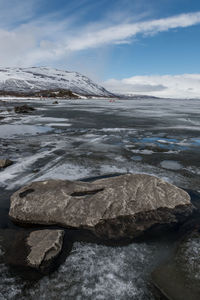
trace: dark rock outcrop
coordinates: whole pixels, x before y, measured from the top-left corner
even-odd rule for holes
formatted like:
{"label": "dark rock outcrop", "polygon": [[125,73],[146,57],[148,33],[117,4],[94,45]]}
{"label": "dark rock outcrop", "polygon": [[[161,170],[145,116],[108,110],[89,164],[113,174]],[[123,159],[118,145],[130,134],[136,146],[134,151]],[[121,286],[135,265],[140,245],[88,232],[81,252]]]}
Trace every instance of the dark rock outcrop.
{"label": "dark rock outcrop", "polygon": [[15,106],[14,109],[15,113],[27,113],[31,112],[35,110],[36,109],[26,104],[25,105],[19,106]]}
{"label": "dark rock outcrop", "polygon": [[200,299],[200,230],[195,230],[186,236],[179,244],[175,254],[168,262],[163,265],[158,267],[152,274],[153,283],[161,292],[167,299],[180,300],[195,300]]}
{"label": "dark rock outcrop", "polygon": [[0,169],[3,168],[5,168],[13,164],[13,161],[12,161],[8,159],[0,159]]}
{"label": "dark rock outcrop", "polygon": [[34,182],[22,188],[11,196],[11,204],[9,214],[13,221],[17,223],[53,225],[59,225],[67,228],[86,229],[90,230],[98,237],[105,239],[133,238],[140,235],[153,226],[163,224],[175,224],[184,220],[192,213],[193,207],[190,201],[189,195],[184,191],[164,181],[153,176],[142,174],[129,174],[116,177],[97,180],[91,183],[56,180],[52,180],[40,182]]}
{"label": "dark rock outcrop", "polygon": [[4,230],[0,230],[0,236],[3,246],[5,253],[5,261],[9,264],[16,267],[29,268],[33,269],[42,273],[47,273],[51,269],[54,264],[55,260],[60,253],[62,249],[64,233],[64,230],[45,229],[43,230]]}

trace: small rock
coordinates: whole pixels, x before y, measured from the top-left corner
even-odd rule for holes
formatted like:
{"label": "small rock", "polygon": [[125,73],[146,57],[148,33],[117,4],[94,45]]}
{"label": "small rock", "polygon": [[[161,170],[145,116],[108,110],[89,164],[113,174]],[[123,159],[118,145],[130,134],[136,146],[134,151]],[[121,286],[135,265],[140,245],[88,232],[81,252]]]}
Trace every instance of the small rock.
{"label": "small rock", "polygon": [[58,101],[54,101],[53,104],[58,104]]}
{"label": "small rock", "polygon": [[0,159],[0,168],[5,168],[13,164],[13,161],[12,161],[8,159]]}
{"label": "small rock", "polygon": [[27,264],[31,267],[39,269],[42,268],[43,264],[50,261],[56,257],[61,251],[62,247],[64,232],[63,230],[50,230],[46,229],[48,230],[40,230],[34,231],[30,233],[26,240],[27,244],[30,248],[30,252],[27,257]]}
{"label": "small rock", "polygon": [[28,113],[35,110],[36,109],[26,104],[25,105],[19,106],[15,106],[14,109],[15,113]]}
{"label": "small rock", "polygon": [[9,230],[0,230],[0,237],[4,252],[5,252],[5,260],[9,265],[17,267],[30,268],[39,271],[44,274],[49,272],[53,268],[57,257],[61,252],[63,244],[64,232],[63,230],[46,229],[42,230],[14,230],[7,229]]}
{"label": "small rock", "polygon": [[40,170],[41,169],[33,169],[33,173],[38,173]]}

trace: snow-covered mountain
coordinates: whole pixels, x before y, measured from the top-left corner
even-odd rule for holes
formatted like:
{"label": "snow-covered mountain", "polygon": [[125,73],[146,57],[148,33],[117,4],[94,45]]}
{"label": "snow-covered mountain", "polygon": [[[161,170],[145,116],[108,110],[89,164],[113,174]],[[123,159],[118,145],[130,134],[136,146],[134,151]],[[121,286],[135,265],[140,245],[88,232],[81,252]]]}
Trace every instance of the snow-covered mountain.
{"label": "snow-covered mountain", "polygon": [[36,92],[44,90],[54,90],[61,89],[70,90],[75,93],[82,95],[89,96],[98,96],[109,97],[113,95],[104,88],[98,85],[91,80],[87,77],[80,74],[76,72],[63,71],[56,69],[44,67],[33,67],[29,68],[0,68],[0,91],[29,93]]}

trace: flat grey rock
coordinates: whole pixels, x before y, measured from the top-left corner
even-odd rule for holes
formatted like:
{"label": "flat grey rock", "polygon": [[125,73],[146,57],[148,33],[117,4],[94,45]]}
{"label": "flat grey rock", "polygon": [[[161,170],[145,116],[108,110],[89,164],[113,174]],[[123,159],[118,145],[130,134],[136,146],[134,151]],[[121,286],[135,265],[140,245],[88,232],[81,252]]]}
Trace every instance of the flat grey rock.
{"label": "flat grey rock", "polygon": [[158,267],[152,274],[152,278],[155,285],[167,299],[180,300],[195,300],[200,299],[200,231],[196,230],[186,236],[179,244],[175,254],[168,262],[163,265]]}
{"label": "flat grey rock", "polygon": [[98,180],[91,183],[56,180],[51,180],[39,182],[34,182],[22,188],[13,194],[11,198],[11,204],[9,214],[13,221],[17,223],[55,225],[62,226],[68,228],[87,229],[92,231],[96,236],[107,239],[134,238],[153,226],[163,224],[173,224],[182,221],[192,213],[193,207],[190,201],[190,196],[183,190],[156,177],[144,174],[127,174],[120,176]]}

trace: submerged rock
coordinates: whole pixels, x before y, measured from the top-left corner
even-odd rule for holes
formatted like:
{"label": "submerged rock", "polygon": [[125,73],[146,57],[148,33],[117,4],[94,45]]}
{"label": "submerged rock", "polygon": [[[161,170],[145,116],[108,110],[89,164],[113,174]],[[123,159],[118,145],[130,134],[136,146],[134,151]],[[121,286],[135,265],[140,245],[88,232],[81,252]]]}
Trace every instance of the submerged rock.
{"label": "submerged rock", "polygon": [[5,168],[13,164],[13,161],[12,161],[8,159],[0,159],[0,168]]}
{"label": "submerged rock", "polygon": [[25,105],[19,106],[15,106],[14,109],[15,113],[28,113],[35,110],[36,109],[26,104]]}
{"label": "submerged rock", "polygon": [[104,239],[134,238],[153,226],[163,224],[175,224],[184,220],[192,213],[193,207],[190,201],[190,196],[184,191],[164,181],[153,176],[142,174],[128,174],[120,176],[98,180],[91,183],[73,181],[51,180],[39,182],[34,182],[22,188],[11,196],[11,203],[9,215],[15,223],[58,225],[69,228],[86,229],[90,230],[97,236]]}
{"label": "submerged rock", "polygon": [[152,278],[155,285],[167,299],[180,300],[195,300],[200,299],[200,231],[196,230],[186,236],[179,245],[173,258],[165,264],[157,268],[152,274]]}
{"label": "submerged rock", "polygon": [[5,255],[7,263],[13,266],[21,267],[30,268],[34,269],[43,273],[47,273],[52,267],[54,263],[54,261],[60,253],[62,249],[64,233],[64,230],[45,229],[43,230],[36,230],[32,231],[28,230],[1,230],[0,235],[2,241],[3,239],[3,246],[5,251]]}

